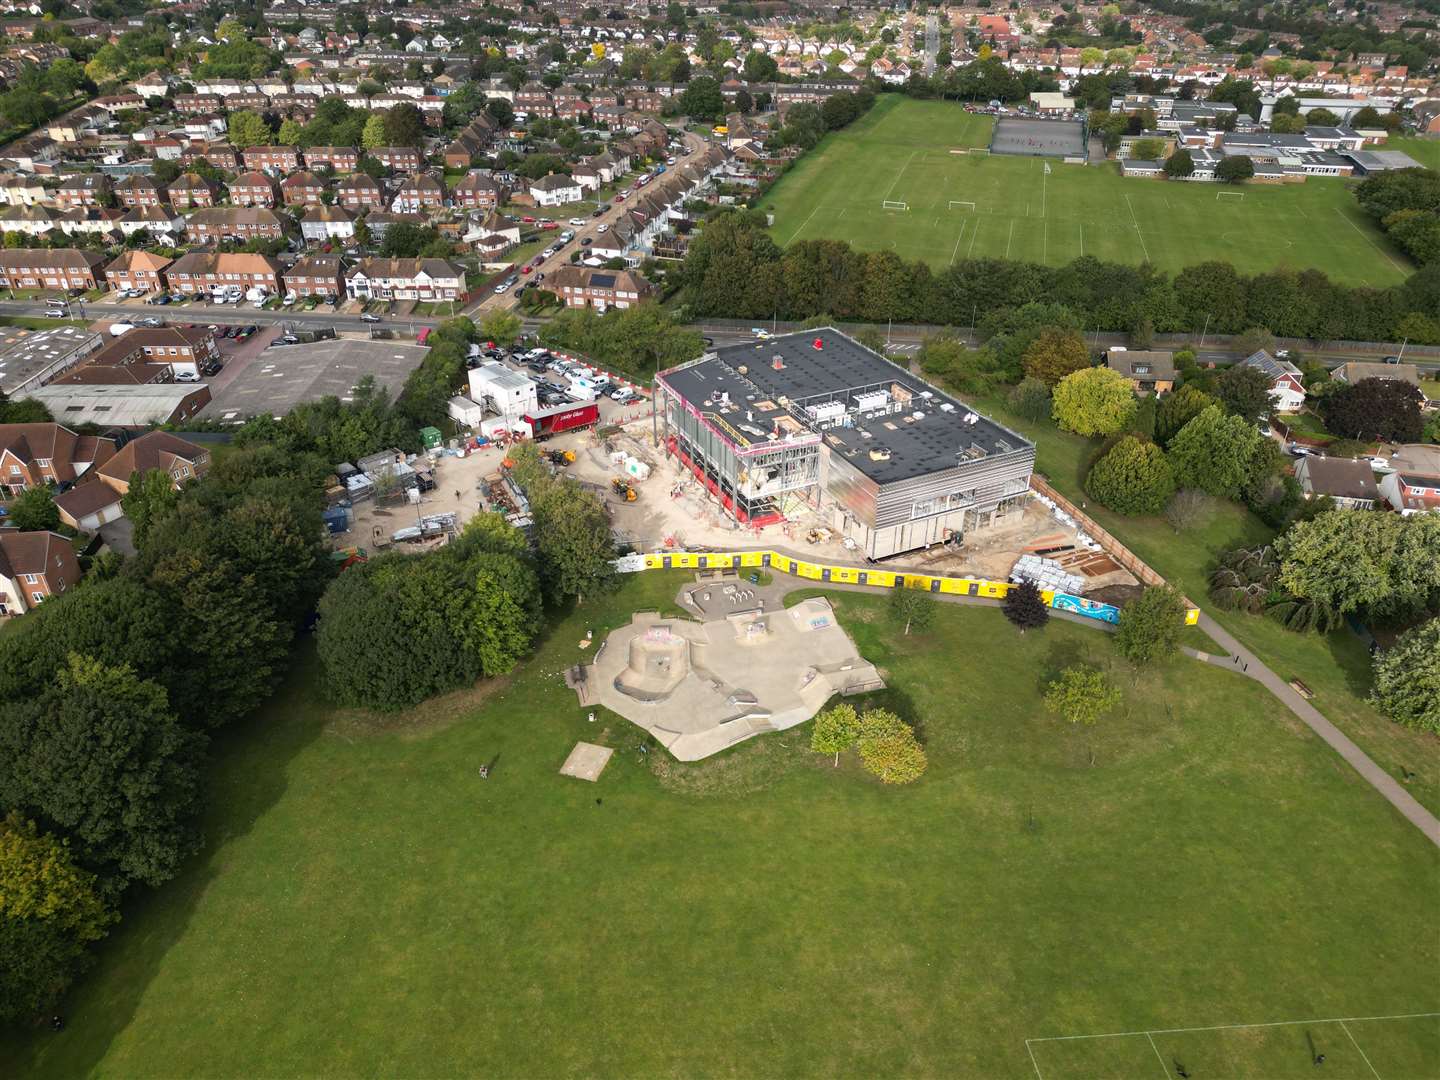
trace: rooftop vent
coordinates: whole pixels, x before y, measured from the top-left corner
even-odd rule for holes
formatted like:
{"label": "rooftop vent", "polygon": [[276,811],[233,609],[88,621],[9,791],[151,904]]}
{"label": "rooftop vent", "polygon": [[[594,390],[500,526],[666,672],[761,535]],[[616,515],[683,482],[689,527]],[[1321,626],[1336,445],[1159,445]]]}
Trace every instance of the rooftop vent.
{"label": "rooftop vent", "polygon": [[777,371],[783,370],[785,366],[782,355],[775,354],[772,359],[772,368]]}
{"label": "rooftop vent", "polygon": [[869,450],[869,456],[872,461],[879,462],[889,461],[891,457],[891,452],[889,448],[882,445],[877,445]]}
{"label": "rooftop vent", "polygon": [[925,413],[921,411],[916,411],[911,414],[911,419],[918,421],[924,418]]}
{"label": "rooftop vent", "polygon": [[823,339],[817,336],[812,343],[812,347],[817,351],[823,350]]}
{"label": "rooftop vent", "polygon": [[969,425],[973,425],[977,423],[979,419],[979,415],[973,412],[968,412],[965,416],[963,422]]}
{"label": "rooftop vent", "polygon": [[736,369],[739,375],[743,376],[748,375],[748,365],[739,365]]}
{"label": "rooftop vent", "polygon": [[942,402],[939,407],[941,411],[947,413],[955,411],[955,406],[948,402]]}

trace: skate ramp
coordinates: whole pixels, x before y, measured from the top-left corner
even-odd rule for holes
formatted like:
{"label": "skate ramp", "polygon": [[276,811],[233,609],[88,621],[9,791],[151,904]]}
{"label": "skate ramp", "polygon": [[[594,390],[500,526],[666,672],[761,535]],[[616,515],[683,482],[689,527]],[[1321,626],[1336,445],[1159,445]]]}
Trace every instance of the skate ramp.
{"label": "skate ramp", "polygon": [[[620,692],[641,701],[655,702],[668,700],[671,695],[691,674],[690,641],[674,632],[668,624],[659,623],[648,627],[630,639],[626,664],[614,678],[613,685]],[[604,659],[597,656],[597,663]]]}

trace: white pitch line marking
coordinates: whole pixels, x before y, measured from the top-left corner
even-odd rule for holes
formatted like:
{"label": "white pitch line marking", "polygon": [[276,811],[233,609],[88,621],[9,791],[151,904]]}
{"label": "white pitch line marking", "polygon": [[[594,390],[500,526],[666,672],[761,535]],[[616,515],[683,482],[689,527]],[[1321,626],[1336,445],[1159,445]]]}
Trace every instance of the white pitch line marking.
{"label": "white pitch line marking", "polygon": [[1153,1038],[1147,1031],[1146,1036],[1148,1041],[1156,1055],[1157,1059],[1162,1067],[1162,1073],[1168,1080],[1169,1076],[1169,1069],[1166,1065],[1163,1058],[1154,1042]]}
{"label": "white pitch line marking", "polygon": [[964,234],[966,223],[962,222],[962,226],[953,249],[950,261],[950,265],[953,265],[958,252],[958,248],[960,244]]}
{"label": "white pitch line marking", "polygon": [[1335,207],[1335,212],[1338,214],[1377,251],[1397,270],[1404,270],[1393,259],[1356,225],[1354,221],[1347,216],[1343,212],[1339,207]]}
{"label": "white pitch line marking", "polygon": [[913,152],[903,166],[882,200],[883,201],[888,201],[891,194],[916,154],[918,150]]}
{"label": "white pitch line marking", "polygon": [[1126,193],[1125,198],[1128,208],[1137,231],[1137,236],[1140,238],[1145,256],[1147,262],[1151,261],[1148,251],[1148,245],[1146,245],[1140,225],[1133,209],[1133,205],[1130,200],[1130,197]]}
{"label": "white pitch line marking", "polygon": [[1008,259],[1010,255],[1011,245],[1013,238],[1013,232],[1014,222],[1013,217],[1010,223],[1009,233],[1007,237],[1007,245],[1005,257]]}
{"label": "white pitch line marking", "polygon": [[1376,1080],[1380,1080],[1380,1076],[1368,1057],[1355,1039],[1348,1027],[1343,1021],[1339,1021],[1340,1025],[1365,1062],[1367,1066]]}
{"label": "white pitch line marking", "polygon": [[808,224],[810,220],[814,217],[820,207],[817,205],[812,211],[802,224],[791,236],[787,242],[787,245],[793,242]]}
{"label": "white pitch line marking", "polygon": [[1440,1017],[1440,1012],[1421,1012],[1423,1013],[1302,1019],[1298,1020],[1254,1023],[1242,1023],[1166,1029],[1155,1029],[1041,1037],[1032,1037],[1026,1042],[1066,1041],[1134,1036],[1149,1034],[1174,1034],[1289,1026],[1410,1019],[1424,1019]]}

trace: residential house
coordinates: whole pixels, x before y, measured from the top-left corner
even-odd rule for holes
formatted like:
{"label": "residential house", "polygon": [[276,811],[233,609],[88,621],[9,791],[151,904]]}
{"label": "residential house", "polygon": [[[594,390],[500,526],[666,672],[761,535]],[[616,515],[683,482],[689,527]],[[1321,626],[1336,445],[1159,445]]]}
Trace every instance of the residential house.
{"label": "residential house", "polygon": [[384,208],[386,204],[385,192],[380,182],[364,173],[356,173],[339,181],[336,188],[336,198],[337,204],[353,211]]}
{"label": "residential house", "polygon": [[290,269],[283,272],[282,279],[285,294],[298,297],[337,297],[344,292],[340,255],[332,254],[317,254],[300,257]]}
{"label": "residential house", "polygon": [[1139,350],[1130,351],[1113,349],[1107,353],[1107,366],[1129,379],[1136,393],[1165,394],[1174,388],[1175,372],[1172,353],[1167,351]]}
{"label": "residential house", "polygon": [[1379,484],[1380,493],[1393,509],[1407,515],[1424,512],[1440,512],[1440,445],[1406,444],[1391,455],[1389,464],[1393,471],[1384,475]]}
{"label": "residential house", "polygon": [[434,213],[444,208],[446,199],[445,185],[443,181],[428,173],[419,173],[406,180],[398,190],[391,205],[393,211],[401,213]]}
{"label": "residential house", "polygon": [[1380,497],[1371,466],[1368,462],[1344,458],[1313,455],[1299,458],[1294,465],[1294,474],[1306,498],[1330,497],[1340,509],[1370,509]]}
{"label": "residential house", "polygon": [[602,311],[612,308],[628,308],[654,295],[654,287],[640,274],[628,270],[616,271],[592,268],[576,265],[567,265],[552,271],[545,287],[553,292],[570,308],[592,307]]}
{"label": "residential house", "polygon": [[1259,350],[1242,362],[1241,366],[1258,370],[1270,380],[1270,395],[1275,412],[1286,413],[1296,413],[1303,407],[1306,397],[1302,374],[1296,366],[1288,361],[1275,358],[1267,351]]}
{"label": "residential house", "polygon": [[157,292],[165,287],[164,272],[173,260],[147,251],[132,249],[124,251],[104,268],[104,278],[108,287],[115,290],[124,289],[142,289],[148,292]]}
{"label": "residential house", "polygon": [[64,221],[71,214],[82,216],[97,208],[79,208],[55,213],[43,206],[33,205],[11,205],[0,208],[0,232],[17,232],[30,237],[38,237],[50,232],[58,226],[64,231]]}
{"label": "residential house", "polygon": [[278,204],[277,188],[274,180],[262,172],[249,171],[239,175],[228,184],[228,201],[238,206],[255,206],[273,208]]}
{"label": "residential house", "polygon": [[103,206],[111,203],[111,183],[108,177],[99,173],[83,173],[72,176],[61,184],[54,194],[55,205],[62,209]]}
{"label": "residential house", "polygon": [[175,243],[186,227],[185,216],[165,205],[136,206],[124,212],[118,223],[120,230],[127,238],[143,231],[166,243]]}
{"label": "residential house", "polygon": [[316,169],[327,165],[336,173],[347,173],[355,171],[359,167],[360,153],[356,147],[317,146],[305,149],[305,160],[309,168]]}
{"label": "residential house", "polygon": [[50,192],[36,176],[25,174],[6,174],[0,177],[0,204],[11,205],[37,205],[50,202]]}
{"label": "residential house", "polygon": [[75,486],[53,497],[61,522],[81,532],[94,533],[103,525],[123,518],[122,495],[107,484],[95,479]]}
{"label": "residential house", "polygon": [[280,175],[286,175],[299,169],[302,163],[300,150],[293,146],[255,146],[245,148],[240,154],[245,170],[262,171]]}
{"label": "residential house", "polygon": [[550,94],[547,88],[539,83],[532,82],[524,85],[515,94],[513,105],[516,112],[531,116],[551,117],[555,114]]}
{"label": "residential house", "polygon": [[302,237],[309,243],[322,243],[334,240],[351,240],[355,234],[355,214],[343,207],[322,204],[309,207],[300,223]]}
{"label": "residential house", "polygon": [[443,151],[444,166],[448,170],[469,169],[493,141],[497,126],[495,121],[488,112],[480,111],[471,121],[467,127],[461,130]]}
{"label": "residential house", "polygon": [[80,568],[73,546],[67,538],[50,530],[25,532],[8,527],[0,529],[0,617],[9,617],[23,614],[53,595],[58,595],[80,579]]}
{"label": "residential house", "polygon": [[96,478],[123,496],[129,491],[132,476],[160,470],[170,476],[173,487],[178,490],[191,480],[203,477],[209,470],[211,459],[208,450],[177,435],[161,431],[150,431],[128,442],[108,461],[96,471]]}
{"label": "residential house", "polygon": [[273,210],[260,206],[204,207],[191,212],[185,224],[193,242],[203,244],[215,243],[228,238],[243,240],[258,239],[281,239],[285,236],[284,223]]}
{"label": "residential house", "polygon": [[346,273],[345,281],[348,294],[355,299],[414,300],[457,300],[464,293],[464,270],[444,259],[366,258]]}
{"label": "residential house", "polygon": [[519,245],[521,232],[519,224],[511,219],[505,218],[493,209],[464,234],[463,240],[472,245],[485,262],[493,262]]}
{"label": "residential house", "polygon": [[127,208],[144,207],[157,207],[166,202],[165,193],[161,187],[152,177],[138,174],[125,177],[116,183],[114,189],[115,195],[120,205]]}
{"label": "residential house", "polygon": [[491,176],[479,171],[471,171],[461,179],[451,193],[451,201],[454,206],[466,209],[476,209],[487,210],[496,209],[505,202],[508,195],[507,188]]}
{"label": "residential house", "polygon": [[177,177],[167,188],[167,195],[172,206],[178,210],[186,210],[196,208],[214,206],[218,201],[218,186],[195,172],[187,172]]}
{"label": "residential house", "polygon": [[312,172],[305,170],[294,172],[280,183],[281,198],[285,206],[314,206],[322,204],[326,187],[324,182]]}
{"label": "residential house", "polygon": [[[120,362],[121,358],[138,351],[146,363],[169,366],[171,377],[198,379],[204,366],[220,356],[213,331],[204,326],[173,326],[159,327],[137,327],[116,339],[89,359],[86,366]],[[147,379],[143,381],[165,381]]]}
{"label": "residential house", "polygon": [[528,191],[537,206],[552,207],[580,201],[583,197],[583,191],[578,181],[565,174],[553,173],[529,182]]}
{"label": "residential house", "polygon": [[413,147],[375,147],[367,153],[395,173],[399,174],[416,172],[420,169],[423,160],[419,150]]}
{"label": "residential house", "polygon": [[262,288],[271,293],[280,292],[280,263],[271,257],[258,254],[191,252],[182,256],[167,269],[166,276],[172,288],[191,294],[210,292],[216,287],[236,285],[247,291],[251,288]]}
{"label": "residential house", "polygon": [[109,459],[117,449],[111,439],[79,435],[58,422],[19,424],[0,424],[0,493],[8,499],[31,487],[73,483],[90,469]]}
{"label": "residential house", "polygon": [[99,253],[70,248],[64,249],[32,249],[19,248],[0,251],[0,288],[23,289],[94,289],[98,286],[105,257]]}
{"label": "residential house", "polygon": [[1331,378],[1351,385],[1370,378],[1404,382],[1419,388],[1419,377],[1416,365],[1407,363],[1386,363],[1350,361],[1331,369]]}

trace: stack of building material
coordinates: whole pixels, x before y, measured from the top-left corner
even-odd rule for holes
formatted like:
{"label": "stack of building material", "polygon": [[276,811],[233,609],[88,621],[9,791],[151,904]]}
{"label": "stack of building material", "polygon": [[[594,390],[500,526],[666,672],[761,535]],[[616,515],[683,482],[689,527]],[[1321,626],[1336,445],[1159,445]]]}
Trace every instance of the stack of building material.
{"label": "stack of building material", "polygon": [[1010,573],[1010,579],[1015,582],[1028,581],[1041,590],[1050,590],[1078,595],[1082,592],[1085,583],[1082,577],[1069,573],[1054,560],[1028,554],[1020,556]]}

